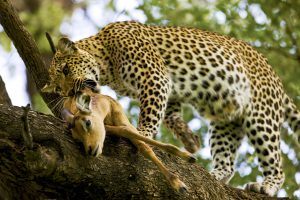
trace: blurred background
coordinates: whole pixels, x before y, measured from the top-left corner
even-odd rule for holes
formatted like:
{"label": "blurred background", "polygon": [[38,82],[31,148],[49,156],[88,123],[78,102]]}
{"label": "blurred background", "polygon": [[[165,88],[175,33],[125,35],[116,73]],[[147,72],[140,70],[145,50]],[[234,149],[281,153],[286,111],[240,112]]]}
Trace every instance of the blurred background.
{"label": "blurred background", "polygon": [[[109,23],[117,21],[134,20],[148,24],[180,26],[191,26],[232,36],[243,40],[256,47],[258,51],[264,54],[281,78],[287,93],[293,98],[299,109],[300,106],[300,0],[272,0],[268,1],[260,0],[157,0],[22,0],[11,0],[17,9],[22,20],[26,27],[35,39],[48,66],[53,56],[45,36],[46,31],[51,34],[56,43],[62,35],[66,35],[75,41],[96,33],[103,27]],[[30,102],[33,109],[45,113],[50,112],[39,95],[31,78],[26,71],[25,67],[16,50],[0,25],[0,74],[5,83],[10,97],[14,105],[23,106]],[[281,197],[288,196],[294,199],[300,199],[300,148],[292,136],[292,132],[287,128],[282,131],[282,140],[281,147],[284,160],[283,164],[286,178],[283,188],[277,194]],[[262,177],[254,150],[247,142],[246,137],[239,150],[236,165],[236,173],[230,184],[236,187],[241,187],[249,181],[261,181]],[[183,108],[184,118],[192,129],[201,139],[202,147],[197,153],[198,163],[210,171],[210,153],[208,145],[207,122],[187,106]],[[137,125],[137,117],[139,112],[138,103],[126,97],[120,97],[107,87],[103,87],[101,92],[119,100],[133,124]],[[181,147],[183,146],[177,139],[162,126],[161,130],[156,139],[165,142],[169,142]]]}

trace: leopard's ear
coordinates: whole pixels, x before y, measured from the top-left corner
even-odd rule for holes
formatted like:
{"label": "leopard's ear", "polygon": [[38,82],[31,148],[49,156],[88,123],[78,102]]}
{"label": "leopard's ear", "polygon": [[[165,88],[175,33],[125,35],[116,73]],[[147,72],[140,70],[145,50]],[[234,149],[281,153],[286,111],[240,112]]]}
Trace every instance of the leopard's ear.
{"label": "leopard's ear", "polygon": [[77,46],[76,48],[75,43],[68,38],[66,37],[64,37],[60,39],[58,43],[57,49],[62,53],[68,55],[73,53],[75,53],[73,52],[77,50]]}
{"label": "leopard's ear", "polygon": [[65,121],[66,119],[66,121],[68,124],[68,128],[70,128],[74,127],[74,116],[68,109],[64,108],[63,109],[61,113],[62,116]]}

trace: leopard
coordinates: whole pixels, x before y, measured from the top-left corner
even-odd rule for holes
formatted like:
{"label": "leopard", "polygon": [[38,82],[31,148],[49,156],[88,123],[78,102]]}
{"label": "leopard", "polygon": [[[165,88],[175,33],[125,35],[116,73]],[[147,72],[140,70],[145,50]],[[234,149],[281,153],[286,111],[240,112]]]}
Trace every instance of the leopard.
{"label": "leopard", "polygon": [[247,138],[255,150],[263,177],[263,182],[250,182],[246,184],[245,189],[270,196],[274,196],[282,186],[285,179],[282,167],[282,159],[280,147],[280,131],[284,122],[288,123],[298,142],[300,141],[300,114],[294,102],[285,92],[281,81],[264,56],[247,43],[236,38],[191,27],[148,25],[133,21],[123,21],[111,23],[102,28],[97,34],[74,42],[65,36],[60,39],[49,69],[50,82],[45,85],[42,92],[54,92],[64,96],[70,96],[84,87],[89,87],[95,92],[100,92],[100,86],[106,85],[113,89],[117,94],[131,97],[139,102],[140,110],[137,128],[141,134],[147,137],[151,137],[159,131],[161,122],[172,131],[179,134],[179,138],[194,152],[199,148],[198,139],[191,135],[185,136],[191,132],[181,113],[182,106],[186,104],[192,106],[199,115],[208,120],[209,124],[208,132],[210,137],[209,142],[212,159],[212,169],[210,173],[216,179],[227,184],[236,172],[234,168],[237,151],[243,138]]}

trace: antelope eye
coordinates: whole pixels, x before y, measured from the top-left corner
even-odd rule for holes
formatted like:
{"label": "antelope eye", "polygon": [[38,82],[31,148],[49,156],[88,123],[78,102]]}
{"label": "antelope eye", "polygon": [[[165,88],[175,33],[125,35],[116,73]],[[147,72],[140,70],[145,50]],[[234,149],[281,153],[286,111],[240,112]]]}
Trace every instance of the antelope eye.
{"label": "antelope eye", "polygon": [[86,122],[86,127],[90,127],[91,125],[91,121],[90,120],[86,120],[85,124]]}
{"label": "antelope eye", "polygon": [[69,68],[67,64],[63,67],[63,73],[66,77],[69,73]]}
{"label": "antelope eye", "polygon": [[80,119],[82,120],[80,122],[82,127],[84,131],[84,132],[89,133],[89,132],[91,128],[91,121],[87,119],[88,120],[84,119]]}

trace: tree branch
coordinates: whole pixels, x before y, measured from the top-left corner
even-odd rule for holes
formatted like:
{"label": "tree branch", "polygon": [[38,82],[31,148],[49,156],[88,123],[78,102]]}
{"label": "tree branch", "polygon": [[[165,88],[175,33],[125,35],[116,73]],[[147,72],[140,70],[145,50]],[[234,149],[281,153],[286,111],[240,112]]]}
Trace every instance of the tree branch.
{"label": "tree branch", "polygon": [[65,133],[63,122],[56,118],[31,111],[27,114],[34,143],[33,150],[25,148],[21,133],[23,128],[22,121],[23,110],[18,107],[9,107],[1,104],[0,109],[0,146],[1,152],[0,163],[0,199],[27,199],[46,198],[71,199],[75,198],[94,199],[205,199],[272,199],[256,193],[251,193],[224,185],[214,179],[198,164],[189,163],[155,149],[156,153],[172,172],[178,175],[188,187],[189,191],[185,194],[178,193],[171,188],[168,183],[153,164],[141,156],[131,144],[126,140],[111,136],[106,138],[103,154],[97,158],[91,158],[84,155],[83,150],[72,140],[70,135]]}

